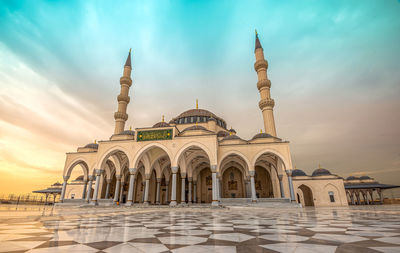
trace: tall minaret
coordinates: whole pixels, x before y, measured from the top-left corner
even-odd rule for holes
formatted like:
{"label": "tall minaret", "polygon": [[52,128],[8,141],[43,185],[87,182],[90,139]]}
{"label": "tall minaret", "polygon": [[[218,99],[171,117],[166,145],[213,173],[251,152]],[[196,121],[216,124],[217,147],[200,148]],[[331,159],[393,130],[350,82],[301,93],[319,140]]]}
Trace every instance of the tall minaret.
{"label": "tall minaret", "polygon": [[256,32],[255,51],[255,55],[256,61],[254,65],[255,71],[257,72],[258,78],[257,87],[260,93],[261,99],[259,103],[259,107],[262,111],[264,123],[265,131],[266,133],[276,137],[275,120],[274,122],[273,108],[275,104],[274,100],[271,98],[270,93],[271,82],[268,78],[267,74],[268,62],[264,58],[263,49],[259,40],[257,30]]}
{"label": "tall minaret", "polygon": [[118,134],[125,130],[124,129],[125,123],[128,118],[128,114],[126,113],[127,107],[128,104],[130,100],[129,93],[129,89],[132,84],[131,73],[132,68],[131,67],[131,50],[129,50],[129,52],[124,68],[123,75],[120,79],[120,83],[121,87],[120,93],[117,98],[118,102],[118,108],[117,113],[116,111],[114,115],[115,121],[115,129],[114,134]]}

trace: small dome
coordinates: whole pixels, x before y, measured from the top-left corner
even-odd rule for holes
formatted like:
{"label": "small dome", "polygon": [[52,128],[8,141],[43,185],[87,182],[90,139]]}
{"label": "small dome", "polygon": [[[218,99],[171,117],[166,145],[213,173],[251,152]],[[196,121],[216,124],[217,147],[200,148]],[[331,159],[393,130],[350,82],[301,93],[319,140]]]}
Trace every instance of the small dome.
{"label": "small dome", "polygon": [[358,180],[359,178],[354,176],[350,176],[345,179],[347,180]]}
{"label": "small dome", "polygon": [[168,123],[164,122],[160,122],[156,123],[154,126],[153,124],[153,128],[167,127],[171,127],[170,126]]}
{"label": "small dome", "polygon": [[233,140],[237,139],[241,140],[241,138],[236,135],[229,135],[225,137],[224,136],[223,140]]}
{"label": "small dome", "polygon": [[62,186],[62,184],[58,182],[55,183],[50,186]]}
{"label": "small dome", "polygon": [[275,138],[271,135],[266,133],[259,133],[255,135],[252,139],[253,140],[259,138]]}
{"label": "small dome", "polygon": [[220,131],[217,133],[217,137],[224,137],[229,136],[229,133],[225,131]]}
{"label": "small dome", "polygon": [[300,176],[307,176],[305,172],[304,171],[299,169],[296,169],[292,171],[292,175],[293,177]]}
{"label": "small dome", "polygon": [[84,175],[80,175],[82,176],[78,176],[75,180],[76,181],[83,181],[84,177]]}
{"label": "small dome", "polygon": [[228,130],[230,131],[229,132],[236,134],[236,131],[232,128]]}
{"label": "small dome", "polygon": [[316,169],[312,174],[313,178],[315,176],[322,176],[331,175],[330,171],[326,169],[322,168],[318,168],[320,169]]}
{"label": "small dome", "polygon": [[86,145],[83,147],[85,148],[98,149],[98,144],[96,143],[90,143]]}
{"label": "small dome", "polygon": [[197,125],[195,125],[190,127],[189,127],[183,130],[184,131],[200,130],[201,130],[210,131],[205,128],[205,127]]}
{"label": "small dome", "polygon": [[135,135],[135,131],[131,130],[126,130],[118,134],[121,135],[130,135],[134,136]]}
{"label": "small dome", "polygon": [[363,180],[372,179],[368,176],[362,176],[358,179]]}

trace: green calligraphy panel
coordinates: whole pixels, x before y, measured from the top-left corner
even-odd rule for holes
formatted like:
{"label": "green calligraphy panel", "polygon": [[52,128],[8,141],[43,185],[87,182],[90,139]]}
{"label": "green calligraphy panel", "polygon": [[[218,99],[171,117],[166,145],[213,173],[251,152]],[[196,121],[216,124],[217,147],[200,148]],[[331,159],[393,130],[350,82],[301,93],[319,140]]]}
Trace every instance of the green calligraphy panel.
{"label": "green calligraphy panel", "polygon": [[170,140],[172,139],[173,129],[165,129],[163,130],[156,130],[142,131],[138,131],[137,134],[137,141],[145,141],[164,140]]}

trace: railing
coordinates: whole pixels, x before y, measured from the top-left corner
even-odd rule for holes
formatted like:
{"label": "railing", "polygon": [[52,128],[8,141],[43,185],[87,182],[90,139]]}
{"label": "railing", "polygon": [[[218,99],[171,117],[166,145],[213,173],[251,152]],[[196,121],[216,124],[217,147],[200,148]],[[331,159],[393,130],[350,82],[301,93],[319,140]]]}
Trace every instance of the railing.
{"label": "railing", "polygon": [[36,205],[45,205],[43,204],[51,205],[55,203],[59,202],[59,195],[57,195],[55,200],[54,201],[54,196],[53,194],[49,194],[47,198],[47,200],[45,195],[39,194],[19,194],[21,195],[15,194],[11,194],[7,195],[1,195],[0,198],[0,204],[14,204],[19,205],[17,204]]}

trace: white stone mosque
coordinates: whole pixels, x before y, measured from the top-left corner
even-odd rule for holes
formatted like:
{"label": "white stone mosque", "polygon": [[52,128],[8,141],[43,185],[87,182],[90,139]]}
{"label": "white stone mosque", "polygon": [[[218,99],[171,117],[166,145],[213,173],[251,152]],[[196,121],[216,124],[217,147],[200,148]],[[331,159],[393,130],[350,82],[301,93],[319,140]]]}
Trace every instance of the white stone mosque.
{"label": "white stone mosque", "polygon": [[[109,139],[79,147],[76,152],[67,153],[63,175],[64,181],[61,193],[60,201],[64,203],[112,205],[116,204],[130,206],[138,203],[176,206],[177,205],[191,205],[197,203],[208,203],[213,206],[233,202],[238,204],[284,202],[300,203],[304,206],[348,206],[349,199],[353,199],[355,193],[345,190],[344,179],[322,168],[316,169],[310,177],[300,170],[293,169],[289,143],[277,136],[273,111],[275,103],[270,94],[271,82],[267,76],[268,63],[265,59],[263,49],[256,33],[255,48],[255,62],[254,67],[258,77],[257,88],[260,94],[259,107],[262,113],[265,131],[257,134],[251,140],[245,140],[236,135],[236,131],[228,128],[224,119],[205,109],[196,108],[185,111],[166,123],[164,119],[150,127],[125,130],[125,123],[128,118],[127,107],[130,101],[129,92],[132,85],[131,72],[131,52],[129,52],[120,81],[121,90],[117,98],[118,108],[114,115],[115,123],[114,133]],[[69,183],[71,172],[78,166],[82,167],[84,174]]]}

